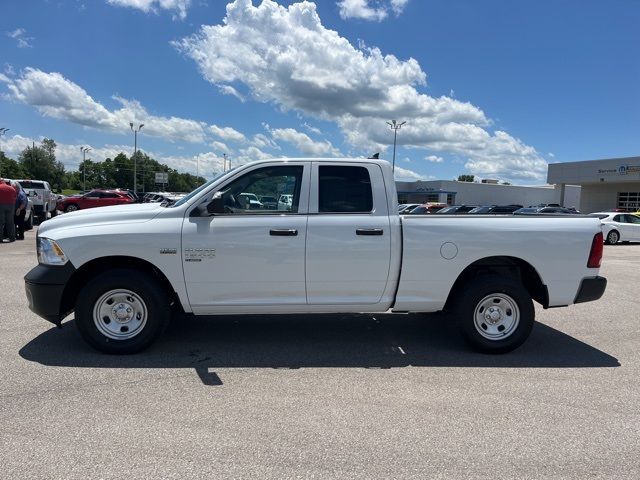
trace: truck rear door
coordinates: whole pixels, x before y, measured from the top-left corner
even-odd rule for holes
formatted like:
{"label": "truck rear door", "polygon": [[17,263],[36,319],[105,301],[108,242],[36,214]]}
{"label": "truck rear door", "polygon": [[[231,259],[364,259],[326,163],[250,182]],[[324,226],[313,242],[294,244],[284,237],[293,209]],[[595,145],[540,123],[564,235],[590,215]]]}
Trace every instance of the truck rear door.
{"label": "truck rear door", "polygon": [[343,163],[314,162],[312,166],[311,186],[306,249],[306,270],[307,302],[311,305],[332,305],[349,304],[362,305],[379,303],[388,281],[390,265],[391,241],[390,221],[382,170],[377,164]]}

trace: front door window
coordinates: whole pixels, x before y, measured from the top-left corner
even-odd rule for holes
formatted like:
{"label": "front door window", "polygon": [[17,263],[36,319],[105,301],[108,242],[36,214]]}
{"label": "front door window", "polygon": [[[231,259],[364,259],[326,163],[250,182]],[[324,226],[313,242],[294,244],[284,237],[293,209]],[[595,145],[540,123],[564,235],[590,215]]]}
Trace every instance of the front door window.
{"label": "front door window", "polygon": [[225,214],[230,215],[263,214],[275,214],[298,213],[303,170],[304,166],[277,166],[261,168],[254,170],[227,185],[219,192],[223,197]]}

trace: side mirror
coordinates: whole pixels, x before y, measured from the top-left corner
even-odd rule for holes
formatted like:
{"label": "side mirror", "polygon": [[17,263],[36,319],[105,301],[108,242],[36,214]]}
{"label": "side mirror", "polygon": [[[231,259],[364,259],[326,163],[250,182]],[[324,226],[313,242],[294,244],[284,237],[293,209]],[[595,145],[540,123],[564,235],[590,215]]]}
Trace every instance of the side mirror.
{"label": "side mirror", "polygon": [[220,192],[216,192],[213,197],[211,201],[207,205],[207,212],[210,214],[224,214],[224,200],[222,195]]}

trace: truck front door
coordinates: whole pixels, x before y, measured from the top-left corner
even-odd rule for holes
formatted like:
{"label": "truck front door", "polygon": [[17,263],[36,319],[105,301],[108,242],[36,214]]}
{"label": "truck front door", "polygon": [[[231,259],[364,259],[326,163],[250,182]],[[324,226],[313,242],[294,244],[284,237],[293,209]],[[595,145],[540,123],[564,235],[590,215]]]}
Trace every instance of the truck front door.
{"label": "truck front door", "polygon": [[[306,305],[304,264],[309,190],[310,162],[293,162],[284,164],[280,163],[272,165],[260,164],[232,179],[218,189],[216,195],[221,196],[225,213],[209,215],[205,205],[211,200],[211,196],[201,205],[192,210],[184,220],[182,236],[182,254],[185,280],[190,303],[195,313],[268,313],[270,307],[276,308],[286,305]],[[292,195],[292,203],[286,209],[256,208],[247,201],[248,193],[279,198],[283,195]]]}
{"label": "truck front door", "polygon": [[314,162],[312,172],[309,219],[307,230],[306,264],[307,300],[310,305],[368,305],[380,303],[389,277],[391,246],[390,221],[382,171],[378,165],[370,164],[339,162],[334,163]]}

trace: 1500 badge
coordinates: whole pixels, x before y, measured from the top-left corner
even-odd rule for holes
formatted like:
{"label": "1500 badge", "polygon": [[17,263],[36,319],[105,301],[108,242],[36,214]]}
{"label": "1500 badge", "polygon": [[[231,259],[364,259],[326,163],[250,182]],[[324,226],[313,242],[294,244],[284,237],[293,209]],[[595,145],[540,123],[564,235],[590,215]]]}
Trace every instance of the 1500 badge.
{"label": "1500 badge", "polygon": [[184,250],[184,262],[200,262],[204,259],[210,259],[215,257],[215,249],[205,248],[189,248]]}

